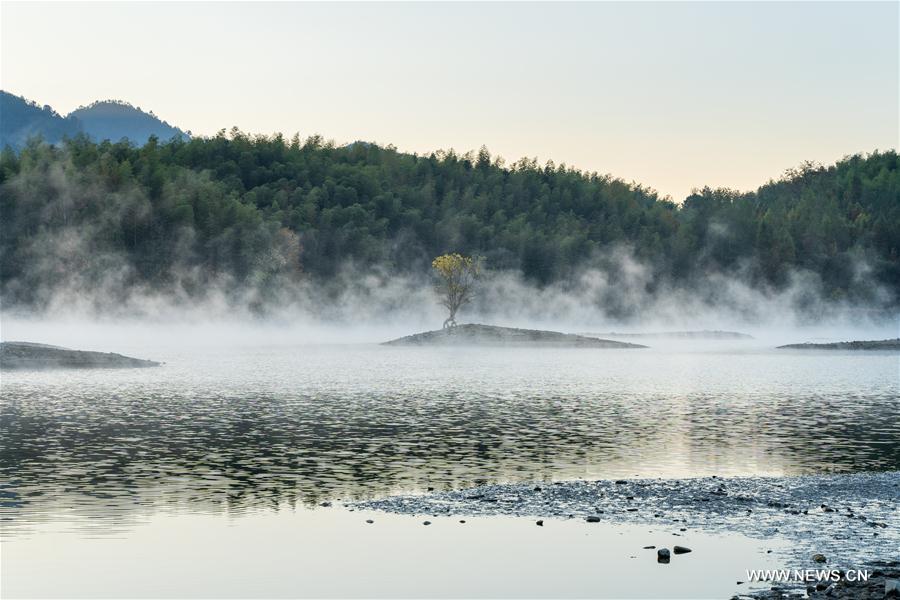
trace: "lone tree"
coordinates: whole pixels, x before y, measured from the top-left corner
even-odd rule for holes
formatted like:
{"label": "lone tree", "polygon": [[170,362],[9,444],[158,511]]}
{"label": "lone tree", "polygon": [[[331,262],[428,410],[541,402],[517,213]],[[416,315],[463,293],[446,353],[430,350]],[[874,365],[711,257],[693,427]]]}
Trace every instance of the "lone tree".
{"label": "lone tree", "polygon": [[455,315],[460,308],[474,297],[473,287],[481,272],[483,259],[479,257],[469,257],[454,253],[438,256],[433,260],[432,266],[438,277],[436,290],[440,298],[440,303],[449,310],[449,317],[443,322],[443,328],[449,328],[456,325]]}

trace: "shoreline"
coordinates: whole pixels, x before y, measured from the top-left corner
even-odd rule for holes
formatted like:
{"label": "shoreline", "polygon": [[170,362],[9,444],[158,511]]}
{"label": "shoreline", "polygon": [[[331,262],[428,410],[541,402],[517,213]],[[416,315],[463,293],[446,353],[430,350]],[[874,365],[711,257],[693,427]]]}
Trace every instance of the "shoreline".
{"label": "shoreline", "polygon": [[[462,517],[511,516],[584,521],[584,528],[603,522],[655,526],[670,548],[691,529],[712,533],[736,533],[772,543],[770,551],[786,569],[886,569],[900,558],[900,471],[766,477],[710,477],[683,479],[631,479],[587,481],[583,480],[487,485],[453,491],[389,497],[345,504],[347,508],[374,510],[397,514]],[[771,590],[748,591],[749,596],[763,599],[789,597],[807,593],[806,585],[774,582]],[[864,584],[843,585],[841,594],[855,594]],[[703,555],[704,547],[693,548],[695,555]]]}

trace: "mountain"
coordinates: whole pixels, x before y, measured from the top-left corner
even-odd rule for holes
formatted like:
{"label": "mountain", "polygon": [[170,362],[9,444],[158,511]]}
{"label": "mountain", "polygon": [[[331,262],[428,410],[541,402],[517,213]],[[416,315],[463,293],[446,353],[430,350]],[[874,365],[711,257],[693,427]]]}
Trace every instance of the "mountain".
{"label": "mountain", "polygon": [[183,131],[163,121],[151,112],[148,113],[126,102],[114,100],[104,100],[77,109],[69,115],[80,122],[84,130],[92,139],[118,141],[125,137],[137,145],[144,145],[151,136],[155,136],[161,141],[168,141],[175,137],[186,140],[189,136]]}
{"label": "mountain", "polygon": [[114,142],[126,138],[138,146],[144,145],[152,134],[162,141],[168,141],[175,137],[185,140],[190,138],[188,133],[163,121],[151,112],[147,113],[123,101],[109,100],[97,102],[77,109],[67,116],[62,116],[49,106],[42,106],[31,100],[0,90],[0,148],[9,146],[17,150],[23,148],[28,139],[39,136],[47,143],[58,144],[65,138],[71,138],[81,133],[87,134],[94,141],[110,140]]}
{"label": "mountain", "polygon": [[37,103],[4,91],[0,90],[0,147],[10,146],[17,149],[22,148],[30,137],[40,136],[45,141],[52,144],[57,144],[65,137],[73,137],[81,131],[81,124],[77,118],[70,116],[64,117],[48,106],[41,107]]}

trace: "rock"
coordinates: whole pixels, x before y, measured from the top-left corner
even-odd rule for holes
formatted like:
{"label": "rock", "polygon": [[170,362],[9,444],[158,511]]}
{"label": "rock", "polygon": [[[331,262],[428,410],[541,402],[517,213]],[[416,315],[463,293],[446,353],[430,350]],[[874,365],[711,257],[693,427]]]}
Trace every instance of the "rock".
{"label": "rock", "polygon": [[367,518],[366,523],[371,524],[375,523],[374,522],[374,520],[370,519],[368,519]]}
{"label": "rock", "polygon": [[670,560],[670,551],[666,548],[662,548],[657,551],[658,562],[663,563],[668,563]]}
{"label": "rock", "polygon": [[601,519],[600,518],[599,516],[589,516],[585,518],[588,523],[599,523]]}
{"label": "rock", "polygon": [[426,520],[426,521],[423,522],[423,525],[427,526],[431,524],[431,522]]}
{"label": "rock", "polygon": [[542,520],[537,520],[536,523],[537,526],[542,526],[544,525],[544,521]]}
{"label": "rock", "polygon": [[650,545],[648,546],[644,546],[643,549],[654,549],[657,547],[654,545]]}
{"label": "rock", "polygon": [[812,560],[815,562],[820,563],[824,563],[826,562],[826,558],[823,554],[817,553],[812,556]]}
{"label": "rock", "polygon": [[616,480],[614,483],[618,485],[627,484],[627,481],[625,480]]}
{"label": "rock", "polygon": [[677,545],[675,545],[673,549],[674,553],[676,554],[680,554],[689,553],[693,551],[689,548],[683,546]]}
{"label": "rock", "polygon": [[541,492],[542,490],[543,489],[539,486],[535,486],[533,489],[533,491],[537,492]]}
{"label": "rock", "polygon": [[466,520],[460,520],[459,523],[464,524],[466,523]]}
{"label": "rock", "polygon": [[328,501],[324,501],[319,504],[320,507],[331,507],[332,505],[332,503]]}

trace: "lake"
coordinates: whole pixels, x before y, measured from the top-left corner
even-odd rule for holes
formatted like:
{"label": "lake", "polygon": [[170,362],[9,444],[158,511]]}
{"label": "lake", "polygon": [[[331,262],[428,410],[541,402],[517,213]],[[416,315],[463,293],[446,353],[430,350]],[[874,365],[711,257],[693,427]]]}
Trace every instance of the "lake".
{"label": "lake", "polygon": [[[588,532],[571,521],[540,529],[513,517],[480,518],[464,525],[447,516],[424,528],[419,518],[373,512],[374,525],[340,505],[351,501],[496,483],[583,479],[717,477],[900,471],[900,360],[895,353],[777,351],[759,341],[669,342],[647,350],[399,348],[367,344],[291,344],[279,338],[270,343],[174,344],[126,339],[110,350],[167,363],[155,369],[2,373],[0,472],[4,594],[27,596],[589,596],[730,595],[739,570],[771,563],[766,551],[779,544],[700,530],[686,533],[712,550],[703,562],[672,564],[658,584],[635,586],[631,580],[661,567],[631,550],[648,529],[623,523]],[[599,561],[605,565],[607,580],[584,575]],[[120,565],[103,580],[96,565]],[[36,583],[36,573],[52,568],[57,575]],[[150,564],[157,574],[138,575]]]}

